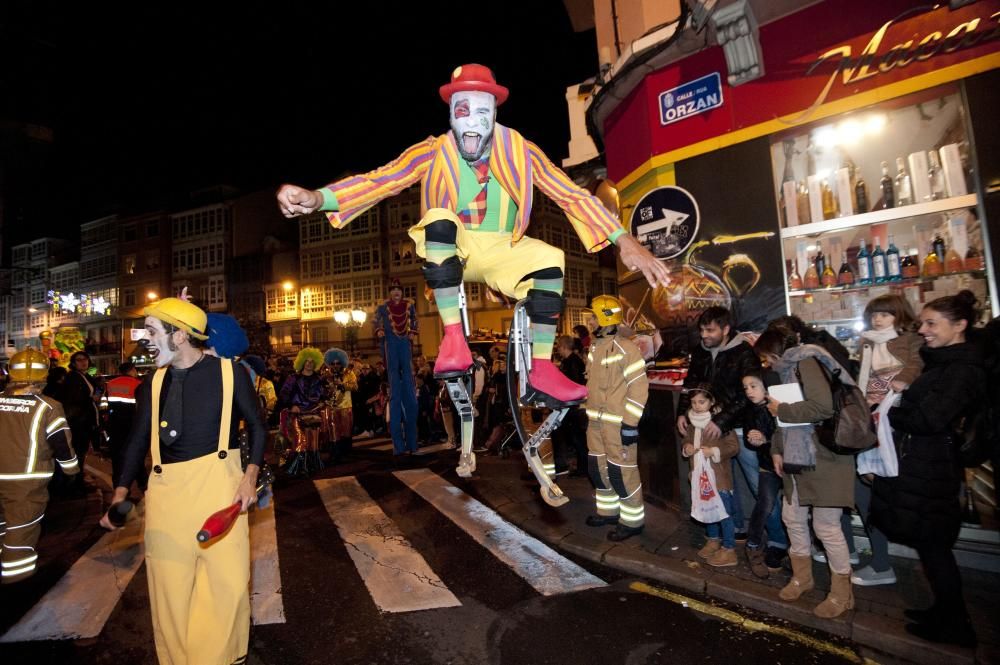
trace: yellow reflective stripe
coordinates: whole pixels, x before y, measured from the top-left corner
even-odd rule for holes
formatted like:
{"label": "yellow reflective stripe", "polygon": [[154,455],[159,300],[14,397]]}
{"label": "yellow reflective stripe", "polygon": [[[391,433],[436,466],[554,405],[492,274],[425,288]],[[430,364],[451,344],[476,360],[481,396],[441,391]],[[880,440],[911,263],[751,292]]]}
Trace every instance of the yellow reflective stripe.
{"label": "yellow reflective stripe", "polygon": [[38,444],[38,430],[42,416],[45,410],[49,408],[48,404],[41,400],[36,400],[39,407],[34,416],[30,428],[30,449],[25,472],[30,473],[34,471],[36,457]]}
{"label": "yellow reflective stripe", "polygon": [[75,456],[69,460],[65,461],[56,459],[57,461],[63,469],[69,469],[74,467],[78,465],[78,460]]}
{"label": "yellow reflective stripe", "polygon": [[39,558],[37,553],[23,558],[11,561],[2,561],[2,568],[16,568],[30,563],[34,563]]}
{"label": "yellow reflective stripe", "polygon": [[639,370],[645,370],[645,366],[646,364],[644,360],[638,360],[629,365],[623,370],[624,376],[628,377],[630,375],[634,373]]}
{"label": "yellow reflective stripe", "polygon": [[608,365],[617,362],[621,360],[625,357],[623,354],[614,354],[606,357],[601,360],[601,365]]}
{"label": "yellow reflective stripe", "polygon": [[4,569],[0,575],[0,576],[5,577],[12,577],[24,574],[32,571],[36,569],[36,565],[37,564],[33,563],[28,565],[21,568],[13,569]]}
{"label": "yellow reflective stripe", "polygon": [[107,398],[108,403],[109,402],[132,403],[136,403],[136,399],[134,398],[111,396]]}
{"label": "yellow reflective stripe", "polygon": [[23,362],[19,362],[21,363],[12,363],[10,366],[11,369],[25,369],[27,366],[27,364]]}
{"label": "yellow reflective stripe", "polygon": [[631,403],[625,403],[625,410],[630,414],[638,418],[641,418],[643,413],[643,409],[638,407]]}
{"label": "yellow reflective stripe", "polygon": [[68,423],[64,417],[59,417],[51,423],[49,425],[46,429],[47,434],[50,434],[54,432],[56,428],[57,428]]}
{"label": "yellow reflective stripe", "polygon": [[0,474],[0,480],[12,480],[35,479],[48,478],[52,476],[54,472],[33,472],[31,473],[4,474]]}

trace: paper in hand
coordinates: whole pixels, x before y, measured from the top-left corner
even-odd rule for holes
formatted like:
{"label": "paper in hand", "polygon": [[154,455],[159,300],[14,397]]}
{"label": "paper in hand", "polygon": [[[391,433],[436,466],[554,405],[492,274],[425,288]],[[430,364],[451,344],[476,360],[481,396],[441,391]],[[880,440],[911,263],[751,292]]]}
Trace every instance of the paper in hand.
{"label": "paper in hand", "polygon": [[[782,403],[794,403],[804,401],[804,397],[801,388],[801,384],[795,383],[781,384],[767,387],[769,396]],[[789,427],[802,425],[804,423],[785,423],[779,419],[776,420],[779,427]]]}

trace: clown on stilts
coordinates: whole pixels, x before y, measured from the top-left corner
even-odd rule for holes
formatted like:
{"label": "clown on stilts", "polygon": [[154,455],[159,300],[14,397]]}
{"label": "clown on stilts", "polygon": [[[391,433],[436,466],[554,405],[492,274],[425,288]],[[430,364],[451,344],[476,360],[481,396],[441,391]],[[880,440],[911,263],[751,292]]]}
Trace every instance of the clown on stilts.
{"label": "clown on stilts", "polygon": [[389,298],[375,310],[374,325],[388,376],[390,391],[390,431],[395,455],[417,452],[417,402],[412,360],[412,342],[418,333],[418,321],[413,301],[403,297],[403,291],[398,279],[394,278],[389,287]]}
{"label": "clown on stilts", "polygon": [[564,257],[562,250],[525,235],[529,224],[535,186],[561,207],[589,253],[615,243],[626,268],[642,272],[652,287],[669,283],[667,268],[636,241],[596,197],[576,185],[537,146],[512,129],[496,123],[496,107],[508,99],[508,89],[496,83],[493,73],[483,65],[469,64],[454,69],[450,81],[439,88],[440,97],[450,108],[451,132],[416,143],[390,163],[371,172],[346,178],[314,191],[291,185],[282,185],[277,195],[280,209],[288,219],[322,210],[335,228],[341,228],[374,205],[420,181],[422,220],[409,230],[418,255],[424,259],[423,274],[433,291],[445,331],[435,366],[435,375],[446,376],[467,372],[473,363],[462,322],[462,280],[482,283],[509,297],[526,300],[533,343],[526,401],[551,405],[575,404],[586,398],[586,388],[567,379],[551,362],[552,347],[563,302]]}

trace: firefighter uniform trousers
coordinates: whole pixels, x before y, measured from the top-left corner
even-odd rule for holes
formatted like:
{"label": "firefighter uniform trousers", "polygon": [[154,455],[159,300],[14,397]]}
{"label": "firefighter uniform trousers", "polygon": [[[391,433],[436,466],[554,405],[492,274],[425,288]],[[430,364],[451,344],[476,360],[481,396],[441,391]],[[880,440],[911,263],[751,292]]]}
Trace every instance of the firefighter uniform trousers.
{"label": "firefighter uniform trousers", "polygon": [[29,394],[21,396],[0,396],[0,405],[4,410],[4,419],[0,426],[0,583],[9,584],[28,578],[36,572],[38,556],[35,547],[41,535],[41,524],[49,499],[48,486],[54,470],[53,449],[55,460],[66,473],[73,474],[78,473],[78,463],[69,445],[69,429],[60,404],[43,397]]}
{"label": "firefighter uniform trousers", "polygon": [[586,405],[588,420],[587,438],[589,475],[595,487],[596,512],[600,516],[610,517],[617,516],[621,525],[636,528],[644,525],[644,510],[640,475],[637,461],[638,445],[623,446],[621,440],[622,423],[636,424],[641,417],[648,394],[648,384],[645,373],[645,363],[637,347],[630,340],[617,336],[597,340],[588,356],[588,399]]}
{"label": "firefighter uniform trousers", "polygon": [[160,665],[226,665],[246,662],[250,621],[249,580],[250,569],[248,516],[243,513],[227,533],[204,545],[197,542],[196,534],[209,515],[230,505],[243,475],[239,452],[228,450],[233,389],[232,362],[222,360],[223,393],[218,452],[192,460],[162,465],[159,446],[159,405],[165,369],[157,371],[152,386],[151,448],[154,472],[150,477],[146,496],[145,531],[146,563],[156,650]]}

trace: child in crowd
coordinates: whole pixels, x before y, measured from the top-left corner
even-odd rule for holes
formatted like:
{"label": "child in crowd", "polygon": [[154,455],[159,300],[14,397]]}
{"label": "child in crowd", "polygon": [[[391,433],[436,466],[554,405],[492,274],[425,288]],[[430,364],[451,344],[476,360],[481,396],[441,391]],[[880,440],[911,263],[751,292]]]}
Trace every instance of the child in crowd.
{"label": "child in crowd", "polygon": [[[706,524],[707,543],[697,554],[709,565],[716,567],[737,566],[735,550],[735,526],[732,517],[734,497],[731,459],[739,453],[739,443],[734,432],[727,432],[712,442],[703,441],[703,430],[711,421],[712,416],[719,407],[712,393],[710,384],[700,384],[689,391],[691,407],[686,416],[691,425],[687,430],[682,443],[682,455],[690,460],[699,448],[711,465],[716,479],[716,489],[729,516],[720,522]],[[691,482],[698,482],[693,477]]]}
{"label": "child in crowd", "polygon": [[[915,316],[907,300],[896,294],[889,294],[873,298],[864,309],[866,327],[861,340],[861,366],[858,384],[873,409],[883,401],[890,389],[898,394],[907,388],[920,374],[923,368],[920,350],[924,341],[914,330]],[[851,580],[853,584],[861,586],[891,585],[897,581],[889,560],[887,537],[867,522],[871,499],[872,474],[855,478],[855,505],[869,536],[872,558],[868,565],[853,572]],[[852,533],[846,517],[842,522],[846,535]],[[852,538],[848,538],[848,543],[852,544]]]}
{"label": "child in crowd", "polygon": [[[776,421],[767,408],[768,396],[764,374],[758,370],[751,370],[741,379],[748,403],[740,415],[746,445],[757,453],[760,474],[756,502],[750,518],[745,552],[752,572],[759,578],[767,579],[770,571],[780,569],[782,561],[787,554],[788,540],[781,521],[780,496],[783,481],[776,473],[771,455],[770,442],[776,427]],[[766,549],[764,545],[765,532],[768,539]]]}

